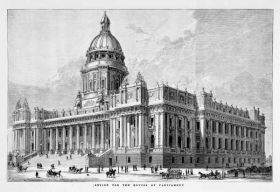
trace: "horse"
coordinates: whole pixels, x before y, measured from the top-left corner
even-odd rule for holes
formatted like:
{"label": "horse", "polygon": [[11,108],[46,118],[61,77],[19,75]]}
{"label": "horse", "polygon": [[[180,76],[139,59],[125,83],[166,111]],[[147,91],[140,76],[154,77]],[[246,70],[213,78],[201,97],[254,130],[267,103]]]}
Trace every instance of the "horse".
{"label": "horse", "polygon": [[109,177],[113,177],[111,176],[115,177],[115,175],[116,169],[112,170],[114,169],[110,169],[110,170],[106,172],[106,176]]}
{"label": "horse", "polygon": [[206,178],[204,179],[208,178],[208,176],[210,175],[199,172],[200,176],[199,179],[201,179]]}
{"label": "horse", "polygon": [[61,170],[57,172],[53,171],[52,170],[51,168],[49,171],[48,169],[46,176],[47,174],[47,177],[53,176],[56,177],[56,176],[61,177]]}
{"label": "horse", "polygon": [[161,175],[163,179],[168,179],[169,177],[169,173],[161,172],[160,171],[160,175]]}

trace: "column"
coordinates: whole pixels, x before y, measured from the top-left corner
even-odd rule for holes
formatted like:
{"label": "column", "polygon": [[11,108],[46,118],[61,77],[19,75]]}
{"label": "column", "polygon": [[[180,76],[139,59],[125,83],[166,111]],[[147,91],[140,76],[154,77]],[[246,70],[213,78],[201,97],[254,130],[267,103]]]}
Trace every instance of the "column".
{"label": "column", "polygon": [[111,149],[112,145],[113,135],[112,131],[113,123],[113,119],[110,119],[109,122],[109,139],[110,137],[109,141],[110,139],[109,146]]}
{"label": "column", "polygon": [[27,152],[26,147],[26,130],[24,127],[23,132],[23,148],[25,154]]}
{"label": "column", "polygon": [[95,136],[96,134],[95,125],[96,124],[92,123],[92,149],[95,149],[96,147],[96,140]]}
{"label": "column", "polygon": [[200,119],[200,126],[201,140],[201,148],[205,148],[205,128],[206,124],[205,121],[206,121],[204,117],[203,117],[201,118]]}
{"label": "column", "polygon": [[170,116],[168,113],[167,117],[167,121],[166,134],[166,147],[169,147],[169,139],[170,125]]}
{"label": "column", "polygon": [[174,116],[174,120],[175,130],[175,147],[177,150],[178,146],[178,121],[177,123],[178,119],[178,116]]}
{"label": "column", "polygon": [[135,140],[136,142],[135,141],[136,145],[134,146],[138,146],[139,144],[139,114],[135,114],[135,122],[136,120],[135,125]]}
{"label": "column", "polygon": [[143,128],[144,121],[143,123],[144,119],[143,121],[144,117],[143,114],[139,114],[139,140],[138,138],[139,146],[138,144],[139,147],[143,146],[144,142],[143,144],[142,135],[144,131]]}
{"label": "column", "polygon": [[43,136],[44,140],[43,138],[44,151],[47,152],[47,133],[48,133],[46,128],[44,128],[43,131]]}
{"label": "column", "polygon": [[70,126],[69,129],[69,152],[72,153],[73,147],[73,140],[72,142],[73,134],[73,126]]}
{"label": "column", "polygon": [[80,137],[79,139],[80,135],[80,131],[79,127],[80,129],[79,125],[76,125],[76,148],[78,152],[80,148]]}
{"label": "column", "polygon": [[164,145],[164,140],[165,142],[164,135],[165,125],[164,127],[165,123],[165,117],[164,113],[159,113],[160,125],[159,140],[159,147],[163,147]]}
{"label": "column", "polygon": [[65,144],[66,134],[66,130],[65,126],[63,126],[62,131],[62,147],[63,153],[65,150]]}
{"label": "column", "polygon": [[101,136],[101,150],[104,150],[105,146],[104,135],[104,122],[101,122],[101,128],[100,126]]}
{"label": "column", "polygon": [[129,115],[127,118],[127,145],[125,146],[130,147],[131,145],[130,146],[131,143],[131,135],[130,122],[131,118]]}
{"label": "column", "polygon": [[116,146],[116,120],[114,117],[113,121],[113,125],[112,130],[113,133],[112,146],[114,149]]}
{"label": "column", "polygon": [[51,152],[53,149],[53,130],[54,129],[50,128],[50,134],[49,141],[50,145],[49,143],[50,147],[51,148],[49,148]]}
{"label": "column", "polygon": [[124,116],[123,121],[123,146],[125,146],[126,148],[127,144],[127,116]]}
{"label": "column", "polygon": [[57,153],[58,151],[58,139],[59,141],[58,134],[59,136],[58,131],[58,127],[56,127],[56,132],[55,143]]}
{"label": "column", "polygon": [[155,129],[156,129],[154,137],[154,144],[155,148],[157,148],[159,144],[158,142],[159,134],[159,116],[157,112],[155,115],[155,121],[154,119],[155,123]]}
{"label": "column", "polygon": [[120,141],[120,147],[121,147],[125,146],[123,144],[123,118],[125,117],[121,116],[120,117],[120,129],[119,127],[120,131],[120,135],[119,133]]}
{"label": "column", "polygon": [[84,150],[88,149],[87,148],[87,126],[85,123],[84,128]]}

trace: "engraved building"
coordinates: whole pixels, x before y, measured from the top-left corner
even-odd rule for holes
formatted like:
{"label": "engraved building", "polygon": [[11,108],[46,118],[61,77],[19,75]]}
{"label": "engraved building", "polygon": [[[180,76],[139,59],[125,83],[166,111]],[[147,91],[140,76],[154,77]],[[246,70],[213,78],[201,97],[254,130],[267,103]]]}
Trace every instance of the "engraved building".
{"label": "engraved building", "polygon": [[265,161],[265,116],[255,107],[249,117],[249,111],[215,101],[212,92],[207,92],[203,90],[197,94],[190,93],[185,90],[180,90],[164,84],[159,84],[153,88],[148,88],[143,77],[139,72],[134,82],[128,83],[127,77],[128,71],[125,62],[125,57],[120,44],[110,31],[110,21],[105,12],[101,22],[101,31],[92,41],[86,55],[87,59],[81,69],[82,89],[76,96],[75,105],[72,110],[52,111],[36,108],[32,115],[26,99],[18,101],[13,115],[14,147],[14,153],[20,154],[24,156],[32,156],[38,153],[83,154],[89,154],[87,159],[90,167],[94,167],[100,164],[105,166],[128,165],[148,166],[153,165],[160,165],[164,167],[228,167],[262,165]]}

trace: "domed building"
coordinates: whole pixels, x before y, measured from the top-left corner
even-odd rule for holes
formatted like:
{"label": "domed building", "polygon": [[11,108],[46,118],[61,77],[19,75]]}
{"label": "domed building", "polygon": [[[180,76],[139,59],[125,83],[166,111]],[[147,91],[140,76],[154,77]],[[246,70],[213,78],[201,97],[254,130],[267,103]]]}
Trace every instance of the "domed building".
{"label": "domed building", "polygon": [[86,54],[86,61],[81,69],[82,89],[75,98],[75,105],[71,110],[51,111],[36,107],[32,116],[26,100],[18,102],[14,113],[14,153],[23,155],[22,162],[39,154],[87,154],[87,164],[91,167],[103,166],[108,167],[125,165],[173,167],[240,167],[253,165],[262,165],[265,161],[265,118],[258,109],[254,108],[252,114],[245,110],[214,100],[212,92],[206,92],[204,89],[196,95],[185,90],[180,90],[164,84],[159,84],[155,87],[148,89],[143,77],[139,72],[134,82],[129,83],[127,79],[128,72],[125,62],[125,56],[118,40],[112,34],[110,28],[110,20],[105,13],[101,21],[101,31],[91,42]]}

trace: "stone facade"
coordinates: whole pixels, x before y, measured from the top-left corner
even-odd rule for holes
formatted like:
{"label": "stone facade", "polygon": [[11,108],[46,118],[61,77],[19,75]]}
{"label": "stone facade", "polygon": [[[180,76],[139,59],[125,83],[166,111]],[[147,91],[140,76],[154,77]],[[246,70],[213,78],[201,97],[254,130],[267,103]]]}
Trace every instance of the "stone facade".
{"label": "stone facade", "polygon": [[101,32],[93,40],[87,52],[87,60],[81,69],[82,85],[82,91],[77,94],[74,108],[68,111],[63,110],[59,112],[56,110],[50,111],[36,107],[32,116],[26,99],[18,101],[14,114],[14,152],[26,155],[34,153],[89,153],[89,167],[100,165],[106,166],[127,165],[136,165],[140,166],[161,165],[165,167],[230,167],[256,165],[262,165],[265,161],[265,116],[260,114],[259,109],[254,109],[250,115],[247,109],[243,110],[214,100],[212,92],[208,93],[203,89],[200,93],[196,94],[174,88],[162,83],[153,88],[148,89],[144,79],[139,72],[135,81],[129,84],[126,78],[128,72],[124,62],[125,58],[120,45],[116,38],[110,33],[110,21],[106,14],[101,21]]}

